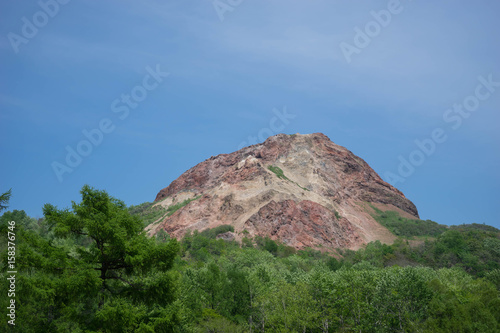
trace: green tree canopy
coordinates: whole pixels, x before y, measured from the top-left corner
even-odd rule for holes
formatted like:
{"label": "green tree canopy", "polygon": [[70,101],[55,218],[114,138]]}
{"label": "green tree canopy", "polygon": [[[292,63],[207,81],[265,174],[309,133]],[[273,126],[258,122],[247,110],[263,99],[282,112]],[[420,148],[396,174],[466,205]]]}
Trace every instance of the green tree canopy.
{"label": "green tree canopy", "polygon": [[77,258],[94,270],[99,271],[103,289],[113,293],[118,292],[110,285],[110,281],[118,280],[136,289],[141,289],[141,285],[135,285],[128,277],[135,273],[144,274],[150,271],[154,267],[163,273],[172,267],[174,257],[178,250],[178,243],[174,239],[166,244],[156,244],[154,240],[146,236],[142,229],[142,222],[135,216],[130,215],[125,204],[121,201],[110,196],[104,191],[96,190],[86,184],[81,190],[82,202],[78,204],[73,201],[71,210],[59,210],[51,204],[46,204],[43,209],[44,214],[47,221],[57,236],[62,237],[76,236],[88,238],[91,242],[90,247],[76,246]]}
{"label": "green tree canopy", "polygon": [[8,203],[10,199],[11,195],[11,190],[13,189],[9,189],[8,191],[0,195],[0,212],[5,209],[8,208]]}
{"label": "green tree canopy", "polygon": [[[56,239],[70,239],[75,240],[68,254],[71,263],[66,269],[72,271],[72,274],[88,276],[99,288],[94,290],[94,295],[87,294],[85,300],[94,299],[96,305],[93,326],[102,321],[104,312],[108,314],[112,312],[114,317],[124,317],[130,320],[115,322],[113,331],[122,331],[126,328],[131,329],[150,322],[154,324],[155,320],[163,320],[160,314],[146,310],[170,305],[175,297],[175,279],[169,271],[173,265],[175,257],[179,250],[179,245],[175,239],[160,243],[148,237],[143,230],[142,221],[136,216],[132,216],[123,202],[112,197],[105,192],[86,185],[81,189],[82,201],[78,203],[72,202],[72,209],[58,209],[49,203],[44,206],[43,211],[46,221],[54,233]],[[128,312],[137,314],[132,318]]]}

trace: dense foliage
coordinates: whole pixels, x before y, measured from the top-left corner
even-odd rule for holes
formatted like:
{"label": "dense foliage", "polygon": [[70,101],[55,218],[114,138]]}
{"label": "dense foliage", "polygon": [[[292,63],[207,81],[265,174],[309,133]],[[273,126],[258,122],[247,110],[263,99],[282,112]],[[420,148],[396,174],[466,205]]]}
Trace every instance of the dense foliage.
{"label": "dense foliage", "polygon": [[[434,241],[423,242],[416,246],[410,246],[408,241],[400,240],[391,246],[375,242],[358,251],[339,251],[344,257],[338,259],[311,249],[296,251],[269,239],[257,237],[243,246],[235,242],[216,240],[196,232],[182,240],[182,260],[178,268],[182,274],[181,290],[186,291],[180,295],[187,316],[186,331],[209,332],[361,332],[495,332],[500,330],[500,268],[500,252],[496,251],[499,233],[466,227],[448,231]],[[459,245],[466,256],[456,255]],[[483,264],[472,267],[470,261]]]}
{"label": "dense foliage", "polygon": [[[174,239],[166,243],[158,243],[144,234],[141,220],[129,213],[124,203],[111,197],[107,193],[85,186],[82,190],[82,203],[73,203],[72,209],[60,210],[48,204],[44,207],[44,227],[38,233],[24,224],[23,214],[17,213],[20,223],[16,225],[16,315],[18,319],[15,328],[15,332],[122,332],[138,330],[148,332],[165,328],[173,329],[178,321],[173,310],[178,277],[170,271],[180,247]],[[7,256],[2,254],[2,270],[1,282],[3,291],[7,290],[8,282],[6,278]],[[13,217],[4,214],[0,228],[2,235],[8,234],[5,219]],[[6,332],[14,328],[2,319],[1,330]],[[1,297],[1,308],[6,309],[8,298]]]}
{"label": "dense foliage", "polygon": [[[60,210],[50,205],[44,207],[45,219],[37,220],[29,217],[22,211],[6,212],[0,219],[0,228],[3,236],[8,221],[15,220],[18,246],[17,314],[16,331],[23,332],[500,332],[500,231],[492,227],[474,224],[451,227],[437,234],[429,227],[418,236],[433,236],[425,240],[401,238],[391,245],[374,242],[357,251],[339,249],[330,255],[313,249],[297,250],[265,237],[252,237],[245,231],[236,237],[242,241],[219,240],[219,235],[235,231],[230,225],[187,234],[179,243],[164,232],[151,239],[145,236],[140,216],[147,217],[149,207],[127,209],[122,202],[108,196],[106,192],[83,187],[81,204],[73,203],[72,210]],[[5,276],[5,254],[2,254],[2,290],[7,286]],[[0,330],[8,332],[10,328],[3,320]],[[5,309],[7,301],[0,297],[0,307]]]}

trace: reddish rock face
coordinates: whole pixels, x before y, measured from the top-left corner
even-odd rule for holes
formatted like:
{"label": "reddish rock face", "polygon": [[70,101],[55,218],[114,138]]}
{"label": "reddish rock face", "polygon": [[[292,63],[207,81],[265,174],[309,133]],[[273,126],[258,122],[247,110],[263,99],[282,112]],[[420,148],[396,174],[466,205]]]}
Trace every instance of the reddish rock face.
{"label": "reddish rock face", "polygon": [[[204,161],[187,171],[158,193],[155,202],[166,207],[200,195],[200,199],[191,202],[171,216],[147,228],[149,233],[153,234],[162,229],[179,238],[188,230],[201,230],[224,224],[234,225],[237,240],[239,233],[245,230],[252,235],[268,236],[296,247],[357,248],[374,239],[389,243],[395,238],[369,215],[369,202],[380,207],[399,211],[407,216],[418,218],[417,208],[401,192],[381,179],[368,164],[345,148],[335,144],[321,133],[305,135],[289,135],[281,134],[268,138],[264,143],[247,147],[230,154],[222,154]],[[278,177],[270,168],[282,171],[285,177]]]}
{"label": "reddish rock face", "polygon": [[362,242],[351,224],[344,218],[337,219],[334,212],[317,203],[306,200],[298,202],[291,200],[286,200],[278,203],[272,200],[263,207],[255,214],[250,217],[245,223],[246,229],[254,231],[254,233],[262,237],[269,236],[280,240],[286,244],[291,244],[299,248],[307,246],[313,247],[322,246],[338,248],[344,248],[349,247],[351,243]]}

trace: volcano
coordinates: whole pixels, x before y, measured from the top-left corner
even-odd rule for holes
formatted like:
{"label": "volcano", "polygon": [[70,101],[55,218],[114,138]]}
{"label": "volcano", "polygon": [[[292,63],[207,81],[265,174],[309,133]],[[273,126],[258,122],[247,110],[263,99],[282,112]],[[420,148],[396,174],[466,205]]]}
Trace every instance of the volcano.
{"label": "volcano", "polygon": [[395,237],[372,217],[375,207],[383,211],[396,211],[403,217],[418,219],[418,212],[414,204],[397,189],[384,181],[365,161],[345,148],[334,143],[322,133],[308,134],[279,134],[268,138],[265,142],[247,147],[232,153],[213,156],[188,170],[157,194],[154,204],[169,209],[174,214],[168,214],[146,228],[150,236],[164,229],[170,236],[180,238],[188,231],[202,230],[223,225],[233,225],[234,231],[230,238],[238,239],[255,236],[269,237],[299,249],[305,248],[326,249],[340,248],[357,249],[371,241],[379,240],[384,243],[392,243]]}

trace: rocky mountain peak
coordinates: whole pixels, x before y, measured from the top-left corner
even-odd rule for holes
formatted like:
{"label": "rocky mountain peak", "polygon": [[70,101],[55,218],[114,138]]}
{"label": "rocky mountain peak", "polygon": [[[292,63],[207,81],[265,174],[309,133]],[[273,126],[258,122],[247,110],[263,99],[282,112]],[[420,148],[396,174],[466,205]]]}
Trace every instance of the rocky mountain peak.
{"label": "rocky mountain peak", "polygon": [[167,208],[175,205],[182,206],[174,213],[147,227],[148,232],[152,235],[162,229],[173,236],[180,237],[189,230],[201,230],[228,223],[234,227],[237,240],[243,234],[267,236],[295,247],[356,248],[372,240],[391,242],[393,237],[388,230],[376,222],[370,215],[372,205],[384,210],[395,210],[408,217],[418,218],[417,208],[400,191],[382,180],[376,172],[363,160],[345,148],[334,143],[323,133],[308,134],[279,134],[268,138],[265,142],[247,147],[232,153],[213,156],[188,170],[157,194],[156,204]]}

